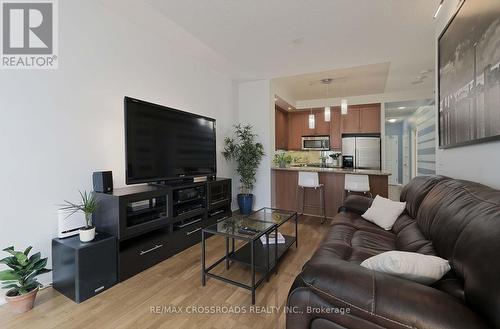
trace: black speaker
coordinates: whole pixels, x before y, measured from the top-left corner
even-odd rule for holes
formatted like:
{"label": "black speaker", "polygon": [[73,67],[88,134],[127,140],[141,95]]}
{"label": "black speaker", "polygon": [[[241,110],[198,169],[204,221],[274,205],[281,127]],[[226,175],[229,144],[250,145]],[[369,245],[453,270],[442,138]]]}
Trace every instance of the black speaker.
{"label": "black speaker", "polygon": [[110,171],[104,171],[100,172],[94,172],[92,176],[93,180],[93,188],[95,192],[107,193],[112,191],[113,189],[113,185],[112,172]]}

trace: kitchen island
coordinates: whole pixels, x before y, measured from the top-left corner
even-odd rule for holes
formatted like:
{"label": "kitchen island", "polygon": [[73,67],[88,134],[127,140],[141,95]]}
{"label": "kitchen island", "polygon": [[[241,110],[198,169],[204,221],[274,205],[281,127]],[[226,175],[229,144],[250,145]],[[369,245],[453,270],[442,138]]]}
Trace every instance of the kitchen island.
{"label": "kitchen island", "polygon": [[[320,183],[325,186],[325,199],[326,215],[331,218],[338,212],[338,208],[342,206],[344,199],[344,183],[346,174],[363,174],[369,176],[370,188],[373,198],[377,195],[388,198],[388,176],[391,174],[376,170],[351,169],[343,168],[311,167],[292,167],[282,168],[276,167],[272,168],[272,207],[301,212],[302,208],[302,195],[297,195],[298,175],[298,171],[309,171],[318,172]],[[319,206],[320,197],[319,190],[310,189],[306,189],[305,202],[307,204]],[[321,215],[321,208],[305,207],[304,212],[305,214],[318,216]]]}

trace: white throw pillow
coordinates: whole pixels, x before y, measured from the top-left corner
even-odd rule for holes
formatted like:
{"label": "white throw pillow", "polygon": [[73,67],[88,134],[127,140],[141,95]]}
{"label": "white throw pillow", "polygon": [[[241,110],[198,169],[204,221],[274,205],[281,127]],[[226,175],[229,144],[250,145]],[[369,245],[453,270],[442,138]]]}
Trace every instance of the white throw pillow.
{"label": "white throw pillow", "polygon": [[389,251],[369,258],[362,262],[360,266],[376,271],[385,273],[403,278],[426,285],[429,285],[439,280],[451,269],[448,261],[439,257],[410,252],[396,251]]}
{"label": "white throw pillow", "polygon": [[373,223],[386,230],[391,230],[395,222],[404,210],[406,206],[406,202],[399,202],[393,201],[389,199],[381,197],[377,195],[374,200],[371,206],[362,216],[365,219]]}

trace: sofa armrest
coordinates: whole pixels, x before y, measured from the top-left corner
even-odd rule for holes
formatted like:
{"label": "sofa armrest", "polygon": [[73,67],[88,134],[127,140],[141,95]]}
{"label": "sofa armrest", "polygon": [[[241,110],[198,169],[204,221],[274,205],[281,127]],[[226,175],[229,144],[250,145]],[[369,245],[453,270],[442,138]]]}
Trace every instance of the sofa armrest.
{"label": "sofa armrest", "polygon": [[373,199],[371,198],[358,195],[349,195],[345,200],[343,205],[344,206],[340,207],[339,212],[342,211],[349,211],[361,215],[370,207],[373,201]]}
{"label": "sofa armrest", "polygon": [[[311,322],[321,318],[347,328],[370,328],[374,327],[395,328],[420,328],[439,329],[484,328],[488,327],[479,316],[452,296],[433,288],[396,277],[366,269],[356,264],[340,260],[332,259],[327,263],[323,262],[309,263],[300,275],[298,279],[303,282],[290,293],[288,303],[290,307],[296,307],[295,312],[287,313],[287,328],[308,328]],[[325,305],[342,310],[343,312],[333,310],[316,313]],[[311,315],[311,307],[317,307],[316,312]]]}

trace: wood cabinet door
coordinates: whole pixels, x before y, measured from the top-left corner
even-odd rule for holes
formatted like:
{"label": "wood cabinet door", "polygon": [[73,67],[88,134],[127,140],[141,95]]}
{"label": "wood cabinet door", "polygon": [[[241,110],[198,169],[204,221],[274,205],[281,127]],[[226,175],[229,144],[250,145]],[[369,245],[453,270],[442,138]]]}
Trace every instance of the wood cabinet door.
{"label": "wood cabinet door", "polygon": [[307,122],[307,115],[304,115],[304,113],[288,113],[289,118],[288,149],[291,150],[302,150],[302,142],[301,138],[304,133],[304,127]]}
{"label": "wood cabinet door", "polygon": [[360,132],[365,133],[380,133],[380,105],[376,104],[378,105],[360,108]]}
{"label": "wood cabinet door", "polygon": [[330,135],[330,130],[331,120],[330,122],[326,122],[324,116],[324,110],[320,111],[315,111],[315,124],[314,135],[323,135],[327,136]]}
{"label": "wood cabinet door", "polygon": [[346,115],[342,115],[342,133],[359,133],[360,131],[360,109],[358,108],[349,107],[348,110],[348,114]]}
{"label": "wood cabinet door", "polygon": [[340,150],[341,148],[342,137],[341,134],[341,120],[342,120],[340,108],[332,108],[331,111],[330,134],[330,148],[334,150]]}
{"label": "wood cabinet door", "polygon": [[275,113],[275,148],[282,150],[287,149],[288,131],[287,113],[280,109],[276,108]]}

